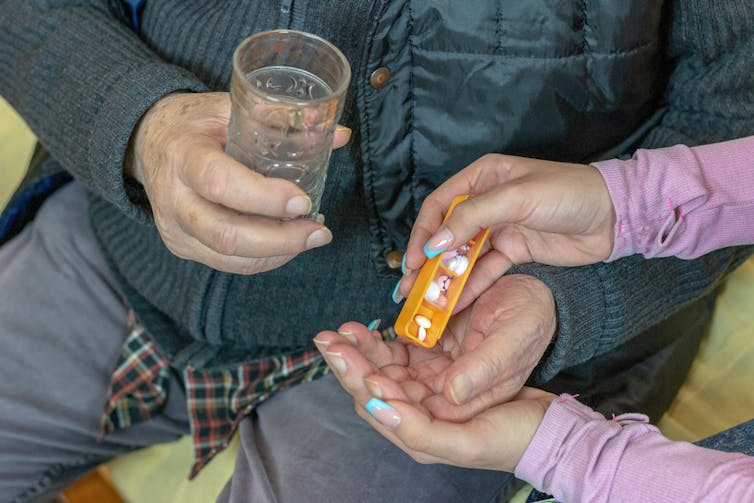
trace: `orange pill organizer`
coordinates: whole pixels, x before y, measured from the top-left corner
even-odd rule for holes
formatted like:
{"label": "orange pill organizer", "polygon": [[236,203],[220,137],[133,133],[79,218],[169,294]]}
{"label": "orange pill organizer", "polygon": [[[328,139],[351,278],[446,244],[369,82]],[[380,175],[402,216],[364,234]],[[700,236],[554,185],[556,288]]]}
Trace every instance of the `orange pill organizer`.
{"label": "orange pill organizer", "polygon": [[[489,233],[489,229],[483,229],[471,240],[452,251],[443,253],[426,261],[420,270],[415,283],[394,325],[394,330],[396,334],[405,338],[416,344],[429,348],[433,347],[441,337],[457,302]],[[456,206],[470,196],[465,195],[454,198],[445,217],[446,220]]]}

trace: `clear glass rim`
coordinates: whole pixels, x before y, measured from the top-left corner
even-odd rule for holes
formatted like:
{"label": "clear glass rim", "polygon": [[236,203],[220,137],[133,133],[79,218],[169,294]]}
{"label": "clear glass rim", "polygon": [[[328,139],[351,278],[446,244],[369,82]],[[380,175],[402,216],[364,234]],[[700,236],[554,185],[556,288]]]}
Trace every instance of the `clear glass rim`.
{"label": "clear glass rim", "polygon": [[[333,44],[327,40],[314,34],[298,30],[282,29],[274,29],[256,33],[248,37],[241,42],[234,51],[233,60],[233,71],[235,75],[244,77],[239,80],[241,80],[244,87],[254,93],[261,96],[270,101],[296,105],[304,107],[326,103],[339,99],[347,90],[350,84],[351,76],[350,64],[344,54]],[[343,78],[338,87],[332,91],[330,95],[308,100],[298,100],[290,97],[270,95],[259,91],[256,87],[251,85],[245,77],[244,71],[241,68],[241,52],[247,45],[255,40],[274,34],[291,34],[317,41],[330,49],[336,56],[344,68]]]}

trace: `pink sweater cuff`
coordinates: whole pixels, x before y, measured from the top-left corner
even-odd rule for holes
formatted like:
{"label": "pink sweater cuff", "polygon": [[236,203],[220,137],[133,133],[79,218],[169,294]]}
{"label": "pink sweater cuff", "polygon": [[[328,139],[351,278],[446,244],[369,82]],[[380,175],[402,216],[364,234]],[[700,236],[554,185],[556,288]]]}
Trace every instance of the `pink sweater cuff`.
{"label": "pink sweater cuff", "polygon": [[593,163],[605,180],[616,212],[615,238],[613,251],[607,262],[633,254],[641,254],[648,258],[663,256],[675,256],[681,258],[694,258],[719,248],[754,242],[754,136],[731,141],[696,147],[676,146],[662,149],[637,151],[633,159],[622,161],[616,159]]}
{"label": "pink sweater cuff", "polygon": [[601,483],[582,481],[585,472],[600,478],[600,474],[592,471],[598,459],[603,461],[599,467],[604,476],[610,476],[617,469],[619,458],[605,464],[598,450],[593,450],[588,447],[599,447],[590,436],[609,437],[617,436],[624,426],[633,424],[648,431],[657,431],[655,427],[648,424],[647,416],[640,414],[624,414],[608,421],[600,414],[580,403],[572,395],[564,394],[552,402],[530,444],[515,469],[515,476],[530,483],[539,490],[556,496],[566,501],[600,501],[599,495],[590,493]]}
{"label": "pink sweater cuff", "polygon": [[533,439],[515,469],[515,476],[530,483],[539,490],[553,495],[560,501],[608,501],[612,503],[644,501],[754,501],[754,458],[735,453],[729,453],[706,449],[684,442],[674,442],[664,437],[655,426],[647,424],[647,417],[641,414],[623,414],[608,420],[568,395],[561,395],[549,407]]}

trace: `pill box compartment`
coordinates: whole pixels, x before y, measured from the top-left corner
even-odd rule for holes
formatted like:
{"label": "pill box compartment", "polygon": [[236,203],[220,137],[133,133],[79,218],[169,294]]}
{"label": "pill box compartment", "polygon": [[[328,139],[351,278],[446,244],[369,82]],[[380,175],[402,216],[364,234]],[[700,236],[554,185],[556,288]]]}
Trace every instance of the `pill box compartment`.
{"label": "pill box compartment", "polygon": [[[471,272],[471,266],[460,275],[458,275],[446,265],[454,255],[446,254],[435,259],[434,275],[424,290],[424,294],[421,299],[407,328],[407,334],[408,338],[422,345],[429,347],[434,346],[441,336],[444,330],[467,279]],[[415,320],[416,315],[420,315],[430,320],[432,324],[426,331],[426,337],[422,340],[419,334],[419,326]],[[462,256],[475,258],[478,254],[475,245],[477,241],[473,238],[465,246]]]}

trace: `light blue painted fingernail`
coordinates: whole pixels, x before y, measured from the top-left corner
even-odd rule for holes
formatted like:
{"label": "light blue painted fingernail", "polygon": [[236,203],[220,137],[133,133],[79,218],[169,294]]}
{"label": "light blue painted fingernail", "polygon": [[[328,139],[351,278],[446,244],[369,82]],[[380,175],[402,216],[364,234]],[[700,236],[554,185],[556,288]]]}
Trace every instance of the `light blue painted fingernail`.
{"label": "light blue painted fingernail", "polygon": [[406,259],[407,253],[404,253],[403,256],[401,264],[401,271],[404,276],[406,273]]}
{"label": "light blue painted fingernail", "polygon": [[374,417],[377,409],[395,410],[395,408],[383,401],[377,398],[372,397],[364,406],[368,413]]}
{"label": "light blue painted fingernail", "polygon": [[423,250],[426,257],[430,259],[434,258],[439,255],[445,252],[447,250],[444,247],[437,250],[431,251],[428,248],[427,244],[425,244]]}
{"label": "light blue painted fingernail", "polygon": [[398,426],[401,421],[401,417],[395,408],[377,398],[372,398],[365,404],[365,408],[370,415],[382,424],[392,429]]}
{"label": "light blue painted fingernail", "polygon": [[367,327],[369,331],[378,329],[379,326],[381,322],[381,319],[374,319]]}
{"label": "light blue painted fingernail", "polygon": [[396,285],[392,293],[392,299],[394,303],[399,304],[406,298],[400,293],[399,288],[401,283],[400,279],[399,281]]}

